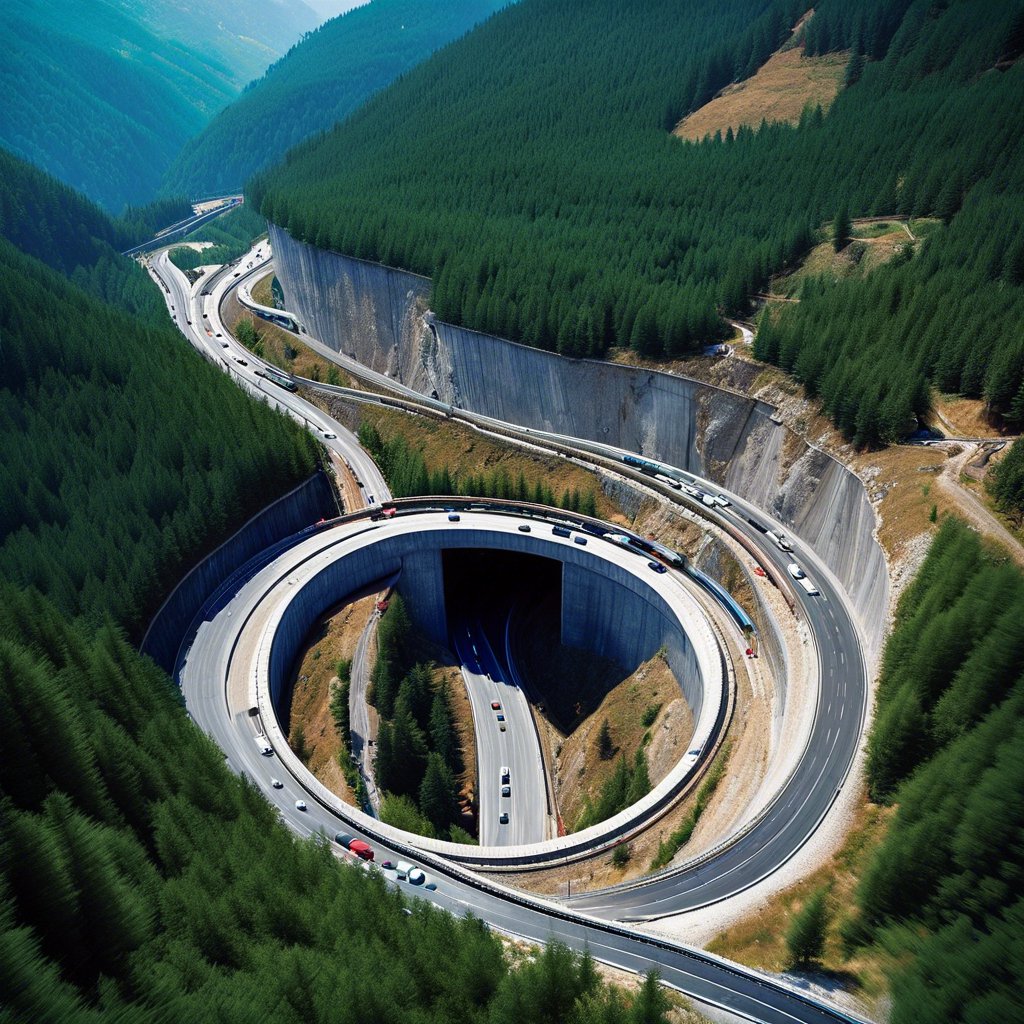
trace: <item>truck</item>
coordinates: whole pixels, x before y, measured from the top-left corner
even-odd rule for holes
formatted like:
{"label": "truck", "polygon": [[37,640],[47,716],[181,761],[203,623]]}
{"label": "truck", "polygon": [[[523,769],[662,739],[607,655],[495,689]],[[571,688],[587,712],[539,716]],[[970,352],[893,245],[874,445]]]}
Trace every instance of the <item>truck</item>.
{"label": "truck", "polygon": [[820,592],[815,586],[810,579],[804,576],[796,582],[806,591],[806,593],[811,596],[818,596]]}

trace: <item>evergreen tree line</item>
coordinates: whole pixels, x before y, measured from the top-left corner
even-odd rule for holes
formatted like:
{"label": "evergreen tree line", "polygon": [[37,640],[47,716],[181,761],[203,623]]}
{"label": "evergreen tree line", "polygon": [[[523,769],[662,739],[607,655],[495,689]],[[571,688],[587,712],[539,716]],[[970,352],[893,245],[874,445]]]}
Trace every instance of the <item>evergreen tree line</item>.
{"label": "evergreen tree line", "polygon": [[484,497],[515,501],[532,502],[592,516],[597,516],[597,501],[593,491],[582,492],[578,489],[565,489],[557,498],[551,487],[538,477],[531,486],[521,471],[514,481],[505,470],[499,467],[488,474],[459,474],[446,465],[438,470],[428,470],[422,453],[409,447],[405,438],[397,434],[386,441],[373,424],[363,421],[358,430],[359,444],[373,455],[395,498],[422,495]]}
{"label": "evergreen tree line", "polygon": [[[2,400],[3,543],[0,559],[0,705],[5,728],[0,750],[0,1019],[48,1022],[193,1022],[418,1020],[512,1021],[524,1006],[539,1020],[654,1021],[647,1011],[663,997],[651,980],[635,999],[600,986],[591,961],[553,945],[526,966],[510,970],[499,941],[476,920],[459,920],[424,903],[405,916],[401,897],[374,875],[339,866],[324,842],[296,840],[255,786],[227,771],[221,751],[191,724],[168,677],[130,647],[123,632],[159,600],[164,573],[175,579],[195,552],[192,533],[214,542],[233,529],[248,503],[264,504],[292,485],[312,451],[296,430],[240,396],[227,380],[193,357],[174,334],[150,327],[89,297],[47,267],[0,240],[0,340],[7,363]],[[15,585],[22,563],[31,567],[39,589]],[[167,550],[162,532],[173,531],[182,547]],[[84,560],[90,567],[80,588],[66,574],[81,575]],[[219,446],[205,446],[210,433],[221,435]],[[155,568],[134,578],[131,566]]]}
{"label": "evergreen tree line", "polygon": [[293,145],[342,121],[360,103],[501,6],[504,0],[450,0],[442,5],[425,5],[415,0],[375,0],[327,22],[305,36],[197,134],[185,144],[164,176],[163,191],[207,194],[240,188],[257,171],[278,161]]}
{"label": "evergreen tree line", "polygon": [[142,268],[118,254],[135,243],[137,225],[111,220],[101,209],[67,186],[5,150],[0,149],[0,234],[26,254],[35,257],[71,279],[95,297],[156,321],[166,321],[166,307]]}
{"label": "evergreen tree line", "polygon": [[641,745],[632,759],[627,759],[624,753],[620,754],[612,775],[604,782],[596,799],[592,800],[588,797],[584,800],[584,806],[576,822],[575,831],[579,831],[606,820],[630,806],[648,793],[651,788],[646,755]]}
{"label": "evergreen tree line", "polygon": [[990,488],[1000,510],[1009,515],[1019,526],[1024,516],[1024,445],[1014,443],[1004,458],[991,475]]}
{"label": "evergreen tree line", "polygon": [[392,824],[425,834],[448,838],[460,820],[458,779],[465,767],[447,682],[434,687],[432,665],[419,659],[425,643],[411,622],[402,595],[395,593],[377,628],[377,655],[369,698],[381,717],[374,766],[378,788],[385,794],[382,818]]}
{"label": "evergreen tree line", "polygon": [[69,614],[111,615],[136,636],[164,596],[191,565],[264,505],[309,475],[317,465],[316,442],[285,418],[252,401],[191,352],[171,328],[151,326],[94,299],[51,270],[0,239],[0,335],[4,363],[0,415],[0,575],[41,590]]}
{"label": "evergreen tree line", "polygon": [[[266,217],[313,244],[432,276],[432,308],[446,320],[567,354],[601,356],[611,345],[630,346],[646,356],[685,354],[721,331],[720,311],[741,310],[772,275],[794,265],[845,203],[849,214],[937,215],[946,222],[914,260],[875,279],[828,288],[789,311],[759,350],[803,379],[850,436],[867,445],[898,435],[928,403],[928,384],[988,397],[996,412],[1005,412],[1024,383],[1015,259],[1024,150],[1018,116],[1024,65],[999,63],[1018,33],[1015,6],[989,0],[932,5],[929,0],[885,4],[875,0],[823,4],[806,29],[812,52],[853,48],[864,58],[855,82],[840,93],[826,117],[808,110],[798,126],[764,125],[689,144],[665,135],[664,124],[691,109],[705,79],[723,84],[746,72],[752,36],[778,41],[794,13],[787,4],[643,5],[522,0],[376,96],[332,132],[295,149],[281,166],[254,179],[251,192]],[[710,60],[720,46],[730,48],[731,59]]]}
{"label": "evergreen tree line", "polygon": [[1020,982],[1024,974],[1024,949],[1020,941],[1024,919],[1024,841],[1024,672],[1024,575],[1003,557],[988,550],[967,526],[951,518],[943,523],[921,570],[900,600],[895,627],[885,650],[875,719],[868,746],[868,782],[873,798],[893,802],[898,808],[887,834],[858,885],[857,915],[842,926],[849,947],[875,940],[897,955],[914,954],[894,979],[893,1024],[1020,1019]]}

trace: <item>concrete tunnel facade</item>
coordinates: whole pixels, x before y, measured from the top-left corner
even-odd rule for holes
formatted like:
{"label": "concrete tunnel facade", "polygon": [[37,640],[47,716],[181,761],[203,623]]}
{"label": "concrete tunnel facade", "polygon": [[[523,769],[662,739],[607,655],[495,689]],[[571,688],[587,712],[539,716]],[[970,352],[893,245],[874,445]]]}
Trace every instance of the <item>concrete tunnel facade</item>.
{"label": "concrete tunnel facade", "polygon": [[293,669],[311,629],[323,612],[368,586],[396,578],[413,620],[434,642],[449,645],[443,559],[445,550],[466,549],[514,552],[556,560],[561,566],[561,631],[563,644],[588,650],[617,662],[627,673],[662,650],[697,723],[704,704],[704,680],[689,637],[663,597],[634,573],[590,551],[588,546],[561,543],[531,532],[510,534],[462,525],[449,530],[400,534],[343,555],[324,566],[290,601],[273,640],[270,661],[270,699],[278,709],[290,686]]}

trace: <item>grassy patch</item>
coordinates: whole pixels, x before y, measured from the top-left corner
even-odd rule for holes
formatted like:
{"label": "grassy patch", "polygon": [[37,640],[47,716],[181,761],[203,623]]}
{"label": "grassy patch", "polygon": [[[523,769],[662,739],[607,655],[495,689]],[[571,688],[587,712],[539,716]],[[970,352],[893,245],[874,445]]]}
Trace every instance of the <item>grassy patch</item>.
{"label": "grassy patch", "polygon": [[731,748],[731,742],[725,744],[719,752],[708,772],[698,792],[695,803],[681,823],[670,835],[668,839],[661,843],[651,865],[651,870],[657,870],[667,865],[684,845],[688,842],[700,818],[715,792],[723,776]]}
{"label": "grassy patch", "polygon": [[816,57],[804,57],[800,49],[783,49],[772,56],[753,77],[723,90],[721,94],[685,118],[673,132],[684,139],[699,140],[718,131],[724,133],[731,127],[734,132],[741,126],[758,127],[762,121],[798,123],[804,107],[820,105],[826,111],[839,91],[849,55],[839,53]]}
{"label": "grassy patch", "polygon": [[708,946],[709,951],[758,969],[776,972],[788,969],[789,959],[785,938],[791,922],[815,893],[827,886],[830,921],[820,965],[826,974],[848,986],[870,1001],[884,996],[888,988],[888,971],[893,965],[893,958],[882,947],[858,949],[853,956],[847,956],[841,936],[841,929],[851,906],[857,882],[883,838],[895,809],[865,803],[843,846],[826,864],[791,888],[773,897],[756,911],[717,936]]}

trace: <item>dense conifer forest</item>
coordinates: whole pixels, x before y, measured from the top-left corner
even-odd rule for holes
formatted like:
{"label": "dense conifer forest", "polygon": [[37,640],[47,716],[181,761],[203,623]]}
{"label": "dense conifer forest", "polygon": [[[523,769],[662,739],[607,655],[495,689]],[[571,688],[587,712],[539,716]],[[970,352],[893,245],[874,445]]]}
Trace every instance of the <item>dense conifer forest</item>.
{"label": "dense conifer forest", "polygon": [[893,823],[860,884],[857,895],[858,913],[842,929],[849,947],[873,940],[900,957],[911,951],[915,958],[895,978],[892,1024],[942,1024],[946,1022],[1019,1020],[1019,983],[1024,974],[1024,914],[1022,838],[1024,834],[1024,675],[1019,657],[1024,647],[1024,576],[956,519],[943,523],[921,571],[900,600],[895,629],[885,650],[875,723],[869,740],[868,781],[872,797],[898,805]]}
{"label": "dense conifer forest", "polygon": [[152,233],[146,226],[165,212],[182,210],[178,202],[155,211],[136,211],[131,222],[114,221],[102,210],[69,187],[5,150],[0,149],[0,235],[22,251],[67,276],[77,285],[96,297],[143,316],[154,322],[166,321],[166,308],[144,271],[133,262],[120,257],[119,252],[136,243],[141,230],[143,238]]}
{"label": "dense conifer forest", "polygon": [[507,0],[450,0],[443,4],[425,4],[418,0],[374,0],[324,24],[306,36],[185,145],[164,177],[164,190],[197,193],[241,188],[253,173],[278,161],[290,147],[340,122],[368,98],[449,41],[456,38],[504,4]]}
{"label": "dense conifer forest", "polygon": [[[794,265],[845,204],[849,214],[938,214],[946,223],[911,262],[865,283],[827,289],[787,316],[760,349],[819,390],[842,429],[864,444],[888,439],[927,404],[928,382],[988,397],[1002,411],[1024,384],[1024,349],[1012,327],[1021,311],[1013,225],[1019,225],[1023,143],[1018,121],[1024,66],[1012,59],[1024,49],[1020,3],[824,0],[806,30],[809,52],[854,50],[859,70],[825,116],[809,110],[798,126],[772,125],[689,144],[666,131],[723,85],[744,76],[782,42],[806,5],[781,0],[635,4],[523,0],[373,98],[330,134],[292,150],[283,165],[254,179],[251,192],[267,217],[310,243],[432,275],[432,308],[446,320],[572,355],[603,355],[611,345],[628,345],[647,356],[684,354],[722,331],[721,313],[742,310],[772,275]],[[852,324],[847,359],[834,359],[816,324],[833,310],[835,323]],[[915,318],[911,297],[924,279],[942,294],[943,316]],[[885,291],[894,326],[878,335],[878,292]],[[968,256],[966,288],[947,284]],[[972,299],[975,285],[996,303]]]}

